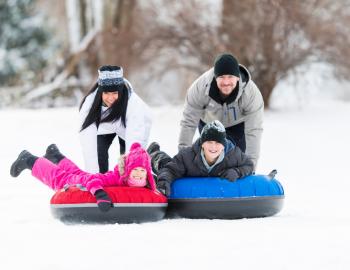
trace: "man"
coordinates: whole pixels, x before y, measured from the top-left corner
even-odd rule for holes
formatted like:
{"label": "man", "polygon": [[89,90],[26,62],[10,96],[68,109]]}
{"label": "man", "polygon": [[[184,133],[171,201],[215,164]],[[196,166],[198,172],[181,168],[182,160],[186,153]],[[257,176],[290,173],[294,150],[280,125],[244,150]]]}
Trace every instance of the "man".
{"label": "man", "polygon": [[260,91],[252,80],[249,72],[244,66],[240,65],[235,57],[230,54],[222,54],[217,57],[215,61],[214,67],[203,74],[190,86],[187,93],[183,115],[181,122],[181,129],[179,139],[179,149],[191,145],[196,128],[198,127],[200,132],[205,124],[217,119],[225,126],[227,137],[252,159],[255,169],[259,156],[262,131],[264,103]]}

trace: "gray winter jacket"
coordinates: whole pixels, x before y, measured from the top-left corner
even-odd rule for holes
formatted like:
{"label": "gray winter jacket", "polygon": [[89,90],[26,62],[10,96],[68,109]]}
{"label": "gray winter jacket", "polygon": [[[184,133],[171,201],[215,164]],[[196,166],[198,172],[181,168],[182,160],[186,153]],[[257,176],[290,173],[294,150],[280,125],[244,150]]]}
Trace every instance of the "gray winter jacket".
{"label": "gray winter jacket", "polygon": [[204,164],[201,155],[201,151],[200,138],[190,147],[186,147],[180,150],[178,154],[173,157],[159,172],[157,178],[159,183],[163,181],[170,183],[175,179],[183,177],[219,177],[228,179],[232,181],[245,176],[250,175],[253,171],[253,162],[237,147],[230,141],[226,140],[225,153],[224,159],[213,167],[209,172],[208,168]]}
{"label": "gray winter jacket", "polygon": [[225,103],[221,104],[216,101],[209,95],[209,91],[214,78],[214,73],[212,68],[203,74],[193,83],[189,89],[186,97],[182,120],[181,121],[181,129],[179,139],[179,149],[191,145],[195,131],[200,120],[206,123],[210,122],[214,120],[219,120],[226,128],[231,127],[244,122],[244,129],[246,144],[246,153],[252,160],[255,167],[259,158],[263,119],[264,104],[261,93],[258,88],[252,80],[248,70],[244,66],[240,65],[240,78],[237,96],[231,103]]}

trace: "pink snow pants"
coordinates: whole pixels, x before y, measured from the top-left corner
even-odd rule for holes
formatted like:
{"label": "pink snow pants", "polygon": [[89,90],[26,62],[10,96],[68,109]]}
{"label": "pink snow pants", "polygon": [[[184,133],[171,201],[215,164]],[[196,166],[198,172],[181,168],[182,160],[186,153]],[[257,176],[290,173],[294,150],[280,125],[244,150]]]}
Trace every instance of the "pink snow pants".
{"label": "pink snow pants", "polygon": [[32,171],[32,175],[54,190],[58,190],[64,187],[66,184],[71,185],[81,184],[84,186],[93,176],[93,175],[83,171],[75,164],[70,160],[66,158],[62,159],[57,165],[53,163],[45,158],[38,158],[34,164]]}

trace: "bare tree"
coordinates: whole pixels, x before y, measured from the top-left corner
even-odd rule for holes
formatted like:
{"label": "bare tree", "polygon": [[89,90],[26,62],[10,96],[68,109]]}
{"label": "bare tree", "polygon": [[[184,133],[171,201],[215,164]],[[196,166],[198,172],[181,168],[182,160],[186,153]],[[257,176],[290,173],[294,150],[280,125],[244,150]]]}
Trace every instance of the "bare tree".
{"label": "bare tree", "polygon": [[[69,78],[73,76],[78,78],[70,89],[74,91],[78,88],[83,90],[83,92],[88,91],[87,86],[95,82],[96,76],[96,69],[102,65],[121,65],[125,67],[127,73],[128,69],[132,67],[137,54],[133,53],[133,44],[136,39],[136,33],[133,21],[136,4],[136,0],[124,0],[99,2],[83,0],[66,1],[67,30],[70,43],[69,49],[66,53],[63,65],[51,82],[45,84],[35,88],[28,92],[22,101],[27,103],[42,98],[48,98],[48,95],[56,96],[59,91],[60,95],[71,96],[79,96],[79,93],[74,93],[68,89],[67,83]],[[91,81],[82,80],[81,78],[91,78]]]}
{"label": "bare tree", "polygon": [[[253,77],[260,88],[266,105],[268,107],[272,92],[277,82],[285,77],[294,69],[304,63],[323,60],[338,65],[341,60],[337,55],[343,46],[342,39],[348,39],[349,30],[341,32],[338,25],[349,19],[349,9],[344,15],[344,7],[345,1],[315,0],[303,1],[273,0],[260,0],[236,1],[224,0],[221,32],[225,37],[225,48],[237,55],[242,63],[248,66],[253,73]],[[244,17],[244,14],[249,14],[249,17]],[[347,56],[350,52],[347,46]]]}
{"label": "bare tree", "polygon": [[[63,89],[71,76],[92,78],[90,83],[95,80],[97,67],[106,64],[117,64],[124,67],[126,76],[138,72],[139,68],[147,66],[154,79],[162,77],[167,71],[179,69],[188,71],[182,79],[186,85],[183,89],[184,95],[187,86],[201,73],[211,66],[216,55],[222,52],[233,52],[243,65],[247,66],[261,91],[267,108],[271,95],[278,81],[284,78],[299,65],[314,61],[325,61],[335,66],[336,75],[349,80],[350,62],[346,60],[350,54],[348,45],[350,40],[350,5],[349,0],[316,0],[300,1],[278,0],[223,0],[213,4],[213,1],[187,0],[152,1],[122,0],[114,1],[110,0],[100,1],[76,0],[67,1],[78,14],[73,17],[79,25],[79,38],[74,50],[67,53],[64,66],[48,87],[37,89],[28,95],[28,99],[36,98],[54,90]],[[78,80],[78,86],[85,91],[87,86]],[[77,38],[71,30],[71,38]],[[88,70],[89,76],[82,75]]]}
{"label": "bare tree", "polygon": [[[191,0],[193,1],[167,1],[164,5],[169,11],[167,20],[163,23],[149,21],[148,26],[151,29],[148,36],[143,42],[147,42],[149,51],[158,52],[171,52],[174,56],[169,58],[168,68],[175,68],[184,67],[199,74],[213,64],[214,56],[223,51],[231,52],[237,56],[240,62],[248,67],[252,74],[253,78],[261,90],[266,106],[269,107],[269,103],[272,92],[278,81],[284,78],[297,67],[304,63],[315,61],[326,61],[336,66],[339,71],[339,75],[348,75],[350,68],[347,59],[350,54],[349,49],[349,27],[345,27],[349,22],[349,0],[343,0],[338,1],[326,0],[291,1],[287,0],[223,0],[221,16],[217,13],[217,19],[208,17],[210,4],[206,4],[201,1]],[[147,13],[150,18],[160,17],[156,8]]]}
{"label": "bare tree", "polygon": [[89,50],[87,55],[94,68],[97,66],[109,64],[120,65],[124,67],[126,74],[132,66],[133,61],[132,57],[133,53],[133,44],[136,39],[136,30],[134,26],[134,20],[136,4],[136,0],[120,0],[118,1],[109,1],[105,3],[103,13],[104,21],[103,30],[101,31],[96,39],[94,44],[90,50]]}

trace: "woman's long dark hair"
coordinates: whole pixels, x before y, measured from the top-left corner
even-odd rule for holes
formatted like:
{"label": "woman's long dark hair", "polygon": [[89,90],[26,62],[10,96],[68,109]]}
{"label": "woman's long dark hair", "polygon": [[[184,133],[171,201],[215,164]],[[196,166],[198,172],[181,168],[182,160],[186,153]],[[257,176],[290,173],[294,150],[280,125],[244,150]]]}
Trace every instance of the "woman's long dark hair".
{"label": "woman's long dark hair", "polygon": [[[101,120],[101,108],[103,103],[102,98],[102,91],[98,90],[89,112],[83,123],[80,132],[86,128],[92,124],[95,123],[98,128],[100,123],[107,122],[113,122],[118,120],[121,118],[122,123],[125,128],[126,126],[126,114],[128,103],[128,92],[129,92],[128,88],[125,83],[122,90],[117,92],[119,93],[118,98],[113,104],[110,108],[108,108],[106,112],[106,116]],[[80,111],[87,97],[92,93],[98,88],[98,84],[96,83],[83,99],[80,105],[79,109]]]}

